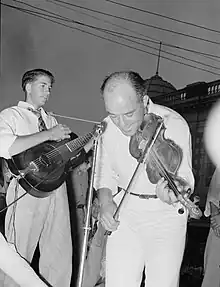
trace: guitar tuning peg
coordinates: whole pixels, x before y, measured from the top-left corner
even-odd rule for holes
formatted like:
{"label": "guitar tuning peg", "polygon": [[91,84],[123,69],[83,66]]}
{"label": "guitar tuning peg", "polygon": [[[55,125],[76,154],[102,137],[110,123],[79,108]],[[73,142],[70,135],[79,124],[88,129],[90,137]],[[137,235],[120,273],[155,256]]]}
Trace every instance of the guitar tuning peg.
{"label": "guitar tuning peg", "polygon": [[104,120],[103,122],[101,122],[97,124],[96,124],[94,128],[96,134],[97,133],[99,135],[100,135],[105,131],[107,124]]}
{"label": "guitar tuning peg", "polygon": [[106,121],[102,121],[100,124],[101,132],[103,133],[105,130],[107,126],[107,125]]}

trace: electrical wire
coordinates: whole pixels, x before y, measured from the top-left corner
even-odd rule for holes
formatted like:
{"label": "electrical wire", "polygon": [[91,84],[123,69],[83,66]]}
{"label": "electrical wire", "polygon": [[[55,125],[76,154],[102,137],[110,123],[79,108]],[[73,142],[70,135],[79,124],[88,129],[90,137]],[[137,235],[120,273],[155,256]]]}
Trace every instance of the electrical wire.
{"label": "electrical wire", "polygon": [[[139,32],[117,24],[107,20],[101,19],[100,18],[90,14],[75,9],[71,7],[68,7],[61,3],[66,3],[65,1],[53,0],[46,0],[44,1],[52,3],[57,6],[62,7],[80,14],[85,15],[89,17],[97,20],[106,23],[110,24],[114,26],[138,35],[145,37],[147,39],[145,39],[135,36],[132,35],[131,37],[135,37],[137,39],[152,43],[159,44],[161,41],[155,38],[145,35],[144,34]],[[163,41],[162,43],[164,47],[165,46],[166,46],[177,49],[192,53],[198,55],[198,54],[206,58],[216,61],[220,62],[220,56],[219,56],[212,54],[203,52],[196,50],[190,49],[175,45],[170,44]]]}
{"label": "electrical wire", "polygon": [[[102,30],[104,29],[96,26],[90,25],[77,21],[62,16],[61,18],[67,21],[68,22],[72,22],[76,24],[82,25],[87,27],[96,29],[97,30]],[[57,17],[59,18],[61,17],[57,14],[52,12],[45,9],[40,8],[26,3],[22,1],[16,0],[11,0],[18,3],[21,3],[35,9],[40,10],[45,12],[50,13],[53,15],[59,16]],[[210,67],[215,69],[219,69],[219,68],[212,65],[208,65]],[[67,2],[59,0],[53,0],[56,2],[62,2],[67,3]],[[146,41],[146,39],[135,37],[141,40]],[[181,58],[184,56],[174,55],[177,57]],[[189,61],[193,62],[196,60],[188,59]],[[203,65],[207,66],[207,64],[202,63],[200,62],[201,65]],[[107,34],[109,30],[105,30],[105,31]],[[131,35],[122,34],[122,35],[129,36]],[[46,0],[47,2],[51,2],[50,0]],[[169,52],[164,51],[164,52],[169,54]],[[111,31],[109,32],[113,32],[115,31]],[[187,59],[186,56],[185,59]],[[196,52],[198,53],[197,50]],[[76,6],[78,6],[77,4]],[[149,39],[148,41],[150,41]],[[152,48],[151,46],[150,48]],[[152,43],[152,40],[151,41]]]}
{"label": "electrical wire", "polygon": [[114,15],[112,14],[101,11],[96,10],[82,6],[64,1],[60,0],[55,0],[53,1],[64,3],[70,6],[72,6],[76,7],[97,13],[107,16],[126,21],[143,26],[153,28],[159,30],[165,31],[171,33],[187,37],[202,41],[214,44],[220,45],[220,42],[214,41],[207,39],[184,33],[175,31],[176,30],[172,30],[149,24],[148,24],[123,17]]}
{"label": "electrical wire", "polygon": [[[34,11],[7,4],[3,3],[1,3],[1,5],[18,10],[18,11],[26,13],[52,22],[66,27],[68,28],[77,30],[82,32],[111,42],[114,43],[133,49],[137,51],[140,51],[150,55],[157,56],[159,56],[158,55],[142,49],[133,47],[123,43],[107,38],[79,28],[69,26],[59,22],[46,18],[40,15],[43,15],[47,17],[52,17],[60,20],[64,20],[75,24],[81,24],[85,26],[88,26],[88,28],[91,28],[91,25],[87,25],[78,21],[71,20],[68,18],[60,16],[58,17],[52,16],[48,14],[45,14]],[[188,64],[163,56],[160,57],[168,60],[190,67],[210,73],[219,76],[220,74],[198,67]],[[42,9],[29,4],[22,2],[27,5],[34,7],[39,10],[44,10],[47,12],[49,12],[44,9]],[[23,1],[12,0],[15,2],[21,2]],[[104,30],[101,28],[99,28],[95,27],[99,30]],[[57,15],[58,14],[50,12],[54,15],[54,14]]]}
{"label": "electrical wire", "polygon": [[191,22],[189,22],[174,18],[175,17],[166,16],[162,14],[154,12],[144,9],[142,9],[132,6],[122,3],[117,2],[112,0],[105,0],[106,2],[110,2],[117,5],[124,7],[141,12],[152,15],[157,16],[162,18],[171,20],[175,22],[185,24],[193,27],[200,28],[207,31],[216,33],[220,34],[220,31],[218,30],[213,29],[208,27],[199,25]]}

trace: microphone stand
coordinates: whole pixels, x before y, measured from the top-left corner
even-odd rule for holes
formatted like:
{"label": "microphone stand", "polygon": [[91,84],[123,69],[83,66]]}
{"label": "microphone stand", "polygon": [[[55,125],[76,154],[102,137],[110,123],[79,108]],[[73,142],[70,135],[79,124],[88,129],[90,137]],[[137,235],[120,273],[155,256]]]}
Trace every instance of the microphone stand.
{"label": "microphone stand", "polygon": [[97,137],[94,141],[93,148],[92,165],[91,172],[91,176],[88,194],[88,196],[86,208],[87,211],[86,216],[84,231],[84,235],[82,247],[82,250],[80,258],[80,263],[77,281],[77,287],[82,287],[85,263],[87,252],[89,233],[91,229],[90,224],[91,212],[93,196],[93,186],[94,178],[95,168],[97,153],[98,140],[102,132],[100,129],[99,133],[99,137]]}

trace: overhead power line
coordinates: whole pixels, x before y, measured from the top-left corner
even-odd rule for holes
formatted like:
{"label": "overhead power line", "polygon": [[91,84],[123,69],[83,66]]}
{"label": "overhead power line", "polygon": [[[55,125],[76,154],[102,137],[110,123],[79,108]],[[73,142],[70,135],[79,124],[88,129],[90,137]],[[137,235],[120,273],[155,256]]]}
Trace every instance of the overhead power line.
{"label": "overhead power line", "polygon": [[[90,35],[118,44],[135,50],[140,51],[146,54],[152,55],[157,57],[158,55],[145,50],[128,45],[111,39],[95,34],[91,32],[64,24],[57,21],[46,18],[47,17],[54,18],[60,20],[64,20],[68,19],[68,21],[74,23],[78,23],[78,21],[74,21],[62,16],[57,17],[47,14],[40,13],[35,11],[22,8],[16,6],[10,5],[3,3],[1,3],[1,5],[18,10],[18,11],[26,13],[52,22],[66,27],[72,29],[77,30]],[[220,74],[198,67],[188,64],[163,56],[160,57],[168,60],[190,67],[200,70],[205,71],[209,73],[214,74],[219,76]],[[41,8],[35,7],[35,8],[39,10],[43,10]],[[89,29],[92,26],[88,25],[87,25]],[[19,1],[14,1],[17,2],[21,2]],[[51,14],[55,14],[57,13],[53,13]],[[31,6],[28,4],[27,4],[27,5]]]}
{"label": "overhead power line", "polygon": [[[62,4],[68,2],[56,0],[46,0],[44,1],[52,3],[55,5],[75,12],[84,15],[102,22],[110,24],[114,26],[138,35],[145,37],[147,39],[139,38],[136,36],[130,36],[141,40],[157,44],[158,46],[161,41],[153,37],[144,34],[139,32],[117,24],[112,22],[105,19],[105,20],[85,12],[80,11],[68,6],[68,4]],[[215,55],[213,54],[202,52],[197,50],[191,49],[176,45],[168,44],[170,43],[163,42],[163,46],[171,47],[172,48],[185,51],[188,52],[198,55],[198,54],[204,57],[213,60],[218,61],[220,60],[220,56]],[[78,9],[80,9],[79,6]]]}
{"label": "overhead power line", "polygon": [[[149,45],[141,43],[137,41],[132,40],[136,38],[139,40],[141,40],[140,39],[139,37],[135,37],[135,36],[122,33],[114,31],[110,31],[106,29],[102,28],[102,30],[108,34],[115,35],[117,35],[116,36],[137,44],[140,45],[144,46],[151,49],[158,50],[158,48],[153,47]],[[166,51],[163,49],[161,49],[161,52],[165,53],[169,55],[183,59],[189,61],[214,69],[219,70],[220,72],[220,67],[217,67],[212,65],[206,64],[202,62],[196,60],[190,59],[186,57],[179,55]],[[141,39],[142,40],[147,40],[145,39]],[[131,38],[133,39],[130,39]]]}
{"label": "overhead power line", "polygon": [[[125,36],[134,38],[135,36],[133,36],[126,34],[121,33],[114,31],[109,30],[95,26],[89,24],[89,25],[84,23],[67,18],[53,12],[28,4],[25,2],[17,0],[12,0],[15,2],[21,3],[27,6],[44,12],[49,13],[56,16],[56,19],[61,19],[59,18],[69,21],[67,22],[72,22],[75,24],[77,24],[85,26],[91,29],[93,29],[101,31],[111,35],[116,36],[120,35],[120,38],[122,38],[129,41],[139,45],[141,45],[151,49],[157,50],[157,48],[141,43],[138,42],[128,38],[124,37]],[[162,52],[185,60],[199,64],[213,69],[219,70],[219,67],[218,67],[200,62],[200,61],[193,60],[183,56],[178,55],[162,50]],[[147,40],[145,39],[141,38],[135,37],[137,38],[140,40]],[[47,13],[46,16],[48,15]]]}
{"label": "overhead power line", "polygon": [[[134,43],[147,47],[154,50],[158,50],[159,49],[133,40],[131,39],[135,39],[143,41],[150,42],[155,44],[159,44],[160,42],[159,41],[151,40],[153,38],[148,39],[142,38],[136,36],[118,32],[106,29],[93,26],[90,25],[90,27],[101,30],[109,34],[117,36],[117,37],[122,36],[122,38]],[[202,62],[192,59],[179,55],[166,51],[162,49],[161,51],[167,54],[189,61],[208,67],[212,68],[213,69],[220,70],[220,67],[217,67],[212,64],[213,65],[206,64]],[[52,3],[55,5],[65,8],[69,10],[69,9],[73,11],[78,13],[82,13],[82,14],[90,17],[100,21],[101,19],[92,15],[77,10],[69,7],[67,7],[60,3],[55,3],[58,1],[54,0],[46,0],[44,1]],[[215,57],[215,55],[212,55],[204,53],[194,50],[186,49],[186,51],[190,51],[203,56],[208,55],[211,57],[208,58],[213,60],[212,56]],[[103,20],[103,21],[114,25],[118,27],[123,28],[122,26]],[[168,44],[162,43],[164,47],[165,46],[174,47],[174,45],[170,45]],[[125,29],[127,30],[135,33],[135,32],[129,29]],[[220,55],[216,57],[220,59]],[[179,46],[175,46],[176,49]],[[140,34],[144,36],[146,35]]]}
{"label": "overhead power line", "polygon": [[112,0],[105,0],[106,2],[110,2],[117,5],[124,7],[141,12],[151,15],[157,16],[162,18],[167,19],[180,23],[188,25],[193,27],[200,28],[204,30],[205,30],[216,33],[220,34],[220,31],[215,29],[209,28],[205,26],[200,25],[190,22],[185,21],[168,16],[166,16],[162,14],[150,11],[145,9],[141,9],[133,6],[122,3],[117,2]]}
{"label": "overhead power line", "polygon": [[132,19],[114,15],[112,14],[101,11],[96,10],[82,6],[64,1],[60,0],[54,0],[54,1],[67,4],[67,5],[76,7],[90,11],[101,14],[107,16],[112,17],[116,19],[120,19],[121,20],[126,21],[143,26],[153,28],[159,30],[165,31],[171,33],[183,36],[194,39],[206,42],[213,44],[220,45],[220,42],[215,41],[200,37],[195,36],[193,35],[187,34],[173,30],[145,23],[133,20]]}

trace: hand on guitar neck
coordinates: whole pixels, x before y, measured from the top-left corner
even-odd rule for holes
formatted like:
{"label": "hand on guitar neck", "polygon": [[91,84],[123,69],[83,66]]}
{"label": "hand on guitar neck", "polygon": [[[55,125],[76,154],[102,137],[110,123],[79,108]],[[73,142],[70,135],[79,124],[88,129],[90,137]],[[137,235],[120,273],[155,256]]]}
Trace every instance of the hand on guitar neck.
{"label": "hand on guitar neck", "polygon": [[[65,125],[58,124],[58,125],[48,130],[51,134],[50,138],[48,139],[51,140],[58,141],[58,142],[62,140],[70,138],[70,134],[72,131]],[[93,146],[94,140],[93,136],[89,141],[89,142],[84,145],[84,150],[85,148],[86,154]]]}
{"label": "hand on guitar neck", "polygon": [[86,152],[87,153],[92,149],[94,141],[94,138],[92,138],[84,147],[84,148]]}

